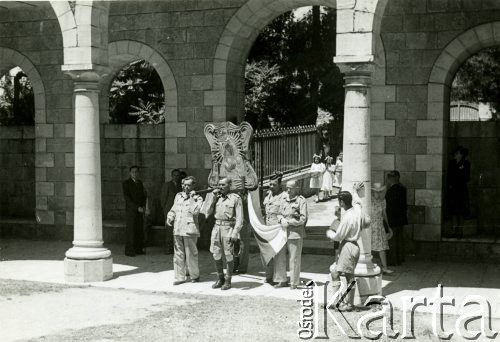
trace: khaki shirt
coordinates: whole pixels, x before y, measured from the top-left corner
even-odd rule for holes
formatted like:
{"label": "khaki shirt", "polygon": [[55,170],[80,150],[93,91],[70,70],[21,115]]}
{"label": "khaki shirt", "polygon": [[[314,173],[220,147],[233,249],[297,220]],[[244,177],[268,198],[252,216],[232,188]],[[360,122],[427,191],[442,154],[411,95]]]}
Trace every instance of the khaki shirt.
{"label": "khaki shirt", "polygon": [[[225,196],[221,196],[215,199],[215,211],[214,216],[216,220],[229,221],[234,221],[234,224],[227,226],[221,226],[224,227],[221,237],[228,237],[239,238],[239,232],[241,231],[243,224],[243,206],[241,197],[238,194],[230,193]],[[217,221],[215,225],[217,227]],[[213,210],[213,205],[211,211]]]}
{"label": "khaki shirt", "polygon": [[191,197],[187,194],[183,192],[178,192],[174,199],[174,203],[171,209],[168,213],[168,217],[174,220],[174,235],[183,236],[200,236],[199,230],[198,217],[203,201],[202,197],[198,195]]}
{"label": "khaki shirt", "polygon": [[287,196],[287,192],[282,192],[276,195],[273,195],[272,191],[268,191],[268,193],[263,202],[265,209],[265,213],[266,225],[274,225],[279,224],[278,219],[278,215],[281,214],[281,206],[283,202]]}
{"label": "khaki shirt", "polygon": [[289,225],[288,230],[288,239],[297,239],[304,238],[306,234],[305,229],[305,225],[307,221],[308,214],[307,213],[307,206],[306,199],[300,195],[290,199],[287,193],[284,202],[283,200],[280,209],[281,215],[287,220]]}

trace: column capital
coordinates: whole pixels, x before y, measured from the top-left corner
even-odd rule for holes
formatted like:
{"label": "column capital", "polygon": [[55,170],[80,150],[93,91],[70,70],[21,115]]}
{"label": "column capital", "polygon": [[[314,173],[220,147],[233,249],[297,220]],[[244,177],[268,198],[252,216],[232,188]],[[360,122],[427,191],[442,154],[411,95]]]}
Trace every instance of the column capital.
{"label": "column capital", "polygon": [[365,62],[346,62],[336,63],[342,73],[347,77],[356,77],[363,76],[371,79],[371,75],[373,74],[375,67],[375,63],[369,61]]}
{"label": "column capital", "polygon": [[72,78],[74,82],[91,83],[99,83],[105,76],[109,75],[110,69],[107,67],[96,66],[92,69],[67,70],[63,70],[64,73]]}

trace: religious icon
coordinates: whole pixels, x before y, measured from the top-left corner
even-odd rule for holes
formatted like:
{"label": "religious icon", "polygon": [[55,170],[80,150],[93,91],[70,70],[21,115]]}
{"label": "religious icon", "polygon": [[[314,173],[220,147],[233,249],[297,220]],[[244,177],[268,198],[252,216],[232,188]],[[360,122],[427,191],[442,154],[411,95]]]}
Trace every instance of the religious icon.
{"label": "religious icon", "polygon": [[227,177],[232,180],[232,189],[253,189],[257,187],[258,183],[257,175],[250,163],[249,154],[249,143],[253,130],[250,124],[245,121],[238,126],[230,122],[225,122],[221,123],[206,124],[204,132],[211,148],[212,158],[212,166],[208,181],[210,187],[216,187],[220,178]]}

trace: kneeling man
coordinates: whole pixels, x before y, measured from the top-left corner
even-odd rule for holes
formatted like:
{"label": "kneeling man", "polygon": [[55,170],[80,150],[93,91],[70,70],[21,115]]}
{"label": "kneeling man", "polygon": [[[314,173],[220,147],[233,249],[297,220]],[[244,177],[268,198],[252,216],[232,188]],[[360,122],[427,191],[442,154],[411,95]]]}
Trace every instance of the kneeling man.
{"label": "kneeling man", "polygon": [[202,197],[196,194],[193,189],[196,182],[194,177],[190,176],[183,179],[182,184],[183,192],[179,192],[175,197],[173,205],[167,216],[167,224],[170,225],[174,224],[174,268],[175,278],[174,285],[178,285],[186,282],[186,265],[192,282],[199,282],[199,274],[197,240],[200,235],[198,221],[198,217],[203,201]]}

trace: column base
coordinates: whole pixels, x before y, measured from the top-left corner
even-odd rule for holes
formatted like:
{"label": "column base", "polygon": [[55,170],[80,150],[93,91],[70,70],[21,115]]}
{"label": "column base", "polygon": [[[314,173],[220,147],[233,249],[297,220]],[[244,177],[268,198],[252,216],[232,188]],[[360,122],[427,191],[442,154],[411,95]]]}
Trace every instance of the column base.
{"label": "column base", "polygon": [[65,280],[68,282],[82,283],[89,282],[100,282],[108,280],[113,277],[113,261],[111,256],[103,259],[88,260],[76,259],[71,259],[66,257],[64,260],[64,266]]}
{"label": "column base", "polygon": [[382,295],[382,275],[380,267],[374,264],[370,265],[360,265],[360,268],[357,267],[355,271],[356,288],[355,293],[355,305],[364,305],[367,299],[371,296]]}

